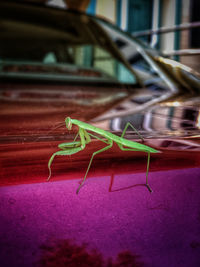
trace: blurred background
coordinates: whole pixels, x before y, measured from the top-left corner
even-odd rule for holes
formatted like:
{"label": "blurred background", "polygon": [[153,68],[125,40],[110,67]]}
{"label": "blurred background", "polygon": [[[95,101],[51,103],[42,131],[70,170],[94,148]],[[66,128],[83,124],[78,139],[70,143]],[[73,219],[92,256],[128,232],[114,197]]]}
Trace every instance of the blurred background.
{"label": "blurred background", "polygon": [[[111,21],[124,30],[144,41],[148,42],[152,47],[156,48],[166,55],[192,68],[197,71],[200,71],[200,2],[199,0],[93,0],[87,1],[78,1],[75,5],[77,9],[81,7],[81,2],[86,2],[83,6],[88,14],[97,15],[102,16]],[[61,0],[50,0],[47,4],[63,7],[68,7],[70,1]],[[74,3],[77,1],[71,1]]]}

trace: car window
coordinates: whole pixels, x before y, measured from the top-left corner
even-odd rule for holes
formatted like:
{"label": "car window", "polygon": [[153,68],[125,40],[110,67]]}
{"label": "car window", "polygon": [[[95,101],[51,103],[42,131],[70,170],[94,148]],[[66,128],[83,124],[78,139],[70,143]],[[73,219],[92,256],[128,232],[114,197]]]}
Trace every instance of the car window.
{"label": "car window", "polygon": [[[123,60],[121,56],[113,45],[112,41],[104,34],[99,25],[91,19],[84,15],[73,13],[62,11],[64,12],[53,10],[45,19],[45,8],[41,8],[38,20],[33,20],[33,16],[29,18],[24,11],[22,15],[9,9],[8,11],[1,9],[0,13],[1,15],[0,26],[1,30],[0,41],[0,76],[18,77],[45,78],[52,79],[90,81],[99,80],[109,82],[119,82],[127,84],[134,84],[138,83],[136,76]],[[62,16],[58,20],[58,14]],[[41,15],[44,11],[44,16]]]}
{"label": "car window", "polygon": [[151,90],[166,91],[170,90],[167,83],[163,80],[155,66],[148,62],[148,60],[146,59],[144,51],[150,50],[155,57],[159,56],[156,50],[151,49],[144,44],[140,41],[130,36],[125,32],[121,31],[116,27],[106,21],[97,18],[97,21],[104,29],[112,39],[119,49],[123,55],[130,64],[135,72],[140,78],[145,86]]}

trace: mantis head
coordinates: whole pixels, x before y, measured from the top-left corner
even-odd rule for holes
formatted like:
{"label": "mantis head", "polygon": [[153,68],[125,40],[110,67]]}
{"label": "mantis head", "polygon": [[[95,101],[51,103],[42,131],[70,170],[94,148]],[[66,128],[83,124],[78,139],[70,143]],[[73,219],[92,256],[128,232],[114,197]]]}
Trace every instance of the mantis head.
{"label": "mantis head", "polygon": [[72,126],[71,118],[69,117],[68,117],[65,119],[66,127],[68,130],[71,130]]}

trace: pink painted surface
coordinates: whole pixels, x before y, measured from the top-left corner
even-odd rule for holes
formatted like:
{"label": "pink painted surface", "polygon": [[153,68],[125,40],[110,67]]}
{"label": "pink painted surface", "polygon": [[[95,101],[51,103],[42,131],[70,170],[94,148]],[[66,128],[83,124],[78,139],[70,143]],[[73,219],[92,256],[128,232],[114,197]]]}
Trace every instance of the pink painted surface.
{"label": "pink painted surface", "polygon": [[104,258],[115,257],[119,252],[126,251],[140,256],[140,260],[147,267],[189,266],[196,267],[200,266],[200,196],[199,192],[200,184],[200,168],[151,172],[149,176],[153,190],[151,195],[143,185],[145,173],[115,175],[111,192],[109,190],[111,176],[94,176],[93,179],[89,179],[81,190],[79,196],[75,194],[78,184],[78,179],[44,183],[40,183],[11,186],[1,186],[0,191],[0,256],[1,266],[37,266],[37,262],[41,259],[43,251],[40,247],[46,245],[53,240],[72,240],[77,244],[87,243],[88,248],[95,249],[102,254]]}

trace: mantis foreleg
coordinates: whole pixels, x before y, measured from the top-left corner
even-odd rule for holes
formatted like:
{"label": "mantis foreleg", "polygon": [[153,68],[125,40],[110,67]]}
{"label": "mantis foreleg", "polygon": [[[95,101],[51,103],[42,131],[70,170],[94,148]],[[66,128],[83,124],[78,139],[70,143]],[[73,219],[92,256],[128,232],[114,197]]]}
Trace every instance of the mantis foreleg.
{"label": "mantis foreleg", "polygon": [[85,137],[85,130],[79,127],[79,137],[80,135],[81,148],[84,149],[86,144],[87,144]]}
{"label": "mantis foreleg", "polygon": [[79,132],[78,132],[75,137],[74,139],[74,143],[79,135]]}
{"label": "mantis foreleg", "polygon": [[84,129],[80,128],[74,140],[76,140],[79,134],[80,137],[80,141],[69,142],[67,143],[62,143],[57,146],[61,149],[62,149],[62,151],[58,151],[53,154],[50,159],[48,163],[49,173],[49,175],[47,179],[48,182],[51,176],[51,167],[52,161],[53,161],[55,156],[62,156],[71,155],[76,153],[84,149],[86,144],[90,142],[91,140],[88,134]]}
{"label": "mantis foreleg", "polygon": [[125,127],[122,133],[121,137],[123,138],[125,134],[128,127],[130,126],[137,134],[141,139],[143,142],[144,140],[144,139],[141,135],[136,129],[130,122],[128,122]]}
{"label": "mantis foreleg", "polygon": [[51,165],[53,160],[55,156],[62,156],[71,155],[76,153],[82,150],[82,148],[80,145],[79,147],[69,148],[70,149],[55,152],[51,157],[48,163],[49,175],[47,179],[48,182],[51,176]]}
{"label": "mantis foreleg", "polygon": [[85,181],[89,170],[94,157],[96,155],[106,150],[107,150],[112,147],[113,143],[113,142],[112,140],[108,140],[109,145],[93,153],[88,166],[87,170],[83,179],[81,183],[76,192],[78,195],[79,191],[83,185]]}
{"label": "mantis foreleg", "polygon": [[58,147],[63,150],[65,150],[71,148],[80,147],[81,145],[81,141],[73,141],[75,142],[63,143],[59,144]]}
{"label": "mantis foreleg", "polygon": [[[69,143],[64,143],[67,144],[76,144],[77,142],[77,145],[76,146],[81,143],[82,144],[86,143],[87,145],[91,140],[86,130],[83,129],[79,127],[79,130],[74,139],[73,142]],[[76,141],[76,140],[78,137],[78,136],[80,137],[80,141]],[[67,145],[68,147],[71,145]],[[60,145],[57,146],[60,147]],[[61,145],[63,145],[62,143]]]}

